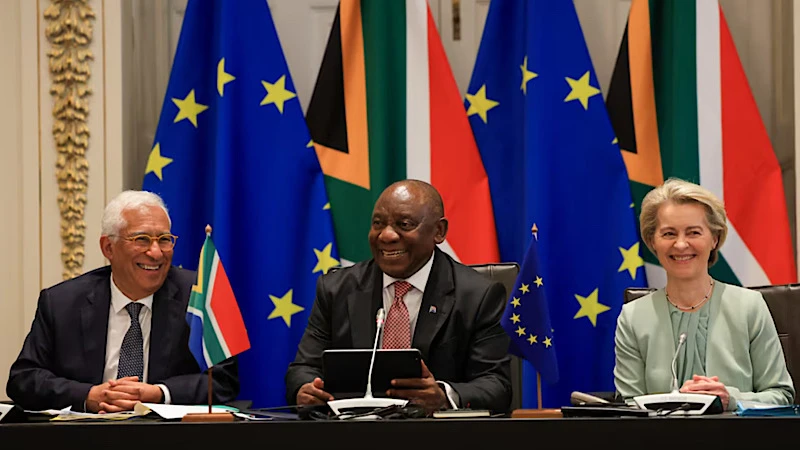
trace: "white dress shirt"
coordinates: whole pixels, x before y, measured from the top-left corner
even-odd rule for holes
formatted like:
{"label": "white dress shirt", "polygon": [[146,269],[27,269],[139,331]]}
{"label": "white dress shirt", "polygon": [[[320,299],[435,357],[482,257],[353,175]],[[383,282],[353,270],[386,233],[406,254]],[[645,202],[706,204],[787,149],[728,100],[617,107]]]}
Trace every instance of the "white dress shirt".
{"label": "white dress shirt", "polygon": [[[416,329],[416,324],[424,293],[431,271],[434,257],[432,255],[424,266],[405,280],[394,278],[383,272],[383,286],[382,293],[384,310],[386,311],[387,317],[392,304],[394,300],[395,281],[406,281],[412,286],[403,298],[403,300],[408,310],[410,326],[410,334],[413,343],[414,334]],[[439,381],[437,382],[444,387],[451,408],[456,410],[460,399],[457,392],[446,382]]]}
{"label": "white dress shirt", "polygon": [[[107,331],[106,354],[103,382],[117,379],[121,346],[125,335],[129,329],[131,320],[126,306],[134,301],[123,294],[116,285],[112,273],[111,280],[111,301]],[[141,327],[143,342],[143,360],[144,366],[142,383],[147,383],[148,378],[149,355],[152,314],[153,294],[136,301],[143,305],[140,311],[138,319]],[[164,395],[164,403],[168,404],[172,401],[168,388],[162,384],[158,384]]]}

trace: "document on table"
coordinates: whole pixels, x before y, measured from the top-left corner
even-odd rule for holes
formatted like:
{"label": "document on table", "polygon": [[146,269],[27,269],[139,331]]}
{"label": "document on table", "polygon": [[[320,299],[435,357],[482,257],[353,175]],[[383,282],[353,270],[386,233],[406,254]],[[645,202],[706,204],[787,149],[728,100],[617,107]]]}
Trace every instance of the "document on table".
{"label": "document on table", "polygon": [[[186,414],[193,413],[208,413],[208,405],[175,405],[144,403],[137,403],[134,407],[134,412],[140,415],[145,415],[151,412],[167,420],[182,419]],[[235,408],[218,405],[212,407],[212,413],[223,413],[225,412],[234,413],[239,411]]]}
{"label": "document on table", "polygon": [[737,404],[736,414],[742,416],[791,416],[800,415],[800,405],[778,405],[768,404],[752,401],[739,401]]}
{"label": "document on table", "polygon": [[70,406],[61,410],[57,410],[53,409],[40,411],[26,411],[30,414],[41,414],[53,417],[49,421],[69,421],[92,420],[108,421],[125,420],[142,415],[137,413],[134,411],[126,411],[114,413],[89,413],[72,411]]}

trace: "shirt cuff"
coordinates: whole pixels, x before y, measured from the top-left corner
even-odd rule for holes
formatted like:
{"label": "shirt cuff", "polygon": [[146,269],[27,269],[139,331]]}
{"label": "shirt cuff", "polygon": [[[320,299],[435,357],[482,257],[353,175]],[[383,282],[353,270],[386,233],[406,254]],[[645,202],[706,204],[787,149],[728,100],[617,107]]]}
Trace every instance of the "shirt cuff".
{"label": "shirt cuff", "polygon": [[440,386],[444,388],[449,405],[450,409],[457,410],[460,402],[460,396],[448,383],[440,381],[436,381]]}
{"label": "shirt cuff", "polygon": [[167,386],[163,384],[157,384],[156,386],[160,388],[163,394],[163,404],[171,404],[171,397],[170,392]]}

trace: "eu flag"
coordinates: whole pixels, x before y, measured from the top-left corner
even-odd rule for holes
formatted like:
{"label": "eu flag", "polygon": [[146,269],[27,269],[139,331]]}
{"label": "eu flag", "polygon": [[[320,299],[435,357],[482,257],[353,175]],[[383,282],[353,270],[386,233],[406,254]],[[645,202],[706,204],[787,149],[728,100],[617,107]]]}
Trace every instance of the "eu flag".
{"label": "eu flag", "polygon": [[556,383],[559,377],[555,346],[553,342],[553,331],[541,273],[538,253],[537,230],[533,229],[533,238],[530,242],[502,319],[502,326],[511,339],[509,351],[513,354],[530,362],[545,382]]}
{"label": "eu flag", "polygon": [[[551,343],[557,347],[559,382],[542,386],[543,407],[557,407],[568,404],[571,391],[613,391],[614,335],[625,287],[646,285],[627,173],[608,116],[573,3],[569,0],[492,0],[466,100],[471,123],[489,179],[502,260],[521,261],[534,227],[537,232],[540,267],[536,276],[544,290],[553,329]],[[536,375],[528,364],[523,373],[523,405],[536,406]],[[546,346],[541,340],[531,343],[524,341],[530,336],[511,334],[516,345]]]}
{"label": "eu flag", "polygon": [[313,303],[316,278],[338,264],[323,176],[310,137],[267,3],[263,0],[191,0],[188,4],[153,147],[144,178],[144,189],[160,194],[167,204],[172,220],[172,232],[180,237],[175,248],[174,264],[195,270],[205,237],[205,224],[213,226],[214,241],[242,313],[252,347],[238,356],[241,386],[240,399],[252,400],[254,407],[285,405],[284,375],[303,333]]}

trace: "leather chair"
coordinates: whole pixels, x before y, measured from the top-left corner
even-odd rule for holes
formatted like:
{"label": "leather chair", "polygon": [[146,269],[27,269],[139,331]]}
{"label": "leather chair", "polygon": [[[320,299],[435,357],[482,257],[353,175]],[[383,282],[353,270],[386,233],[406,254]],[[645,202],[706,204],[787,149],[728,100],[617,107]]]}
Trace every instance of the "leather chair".
{"label": "leather chair", "polygon": [[[501,282],[505,288],[507,297],[513,290],[520,267],[517,263],[496,263],[494,264],[478,264],[470,266],[480,273],[486,276],[491,280]],[[512,399],[510,411],[522,408],[522,370],[521,359],[511,354],[511,369]]]}
{"label": "leather chair", "polygon": [[[795,403],[800,402],[800,284],[788,284],[786,285],[775,285],[751,287],[751,289],[761,292],[772,315],[783,350],[788,370],[792,378],[795,389]],[[625,303],[641,297],[655,290],[651,288],[628,288],[623,295]]]}

